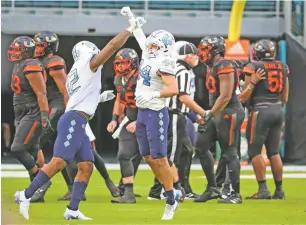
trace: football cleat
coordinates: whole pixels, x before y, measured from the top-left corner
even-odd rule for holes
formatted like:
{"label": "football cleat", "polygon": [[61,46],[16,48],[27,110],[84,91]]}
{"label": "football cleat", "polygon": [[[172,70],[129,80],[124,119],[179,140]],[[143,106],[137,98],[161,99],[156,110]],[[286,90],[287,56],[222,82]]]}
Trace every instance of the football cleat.
{"label": "football cleat", "polygon": [[175,201],[174,205],[172,205],[166,204],[163,216],[162,216],[161,220],[172,220],[174,216],[175,212],[178,208],[179,205],[177,201]]}
{"label": "football cleat", "polygon": [[221,197],[221,194],[219,189],[215,187],[208,187],[202,195],[197,196],[194,200],[194,202],[205,202],[209,200],[216,199]]}
{"label": "football cleat", "polygon": [[14,196],[15,197],[15,201],[18,203],[19,207],[19,212],[25,219],[29,220],[29,208],[31,199],[26,199],[25,195],[25,191],[17,191]]}
{"label": "football cleat", "polygon": [[92,218],[87,217],[78,210],[74,211],[75,210],[71,210],[67,208],[66,209],[66,210],[64,214],[64,218],[67,220],[92,220]]}
{"label": "football cleat", "polygon": [[230,196],[229,195],[226,199],[222,199],[218,200],[218,203],[233,204],[241,204],[242,202],[242,198],[240,194],[233,192],[232,192]]}

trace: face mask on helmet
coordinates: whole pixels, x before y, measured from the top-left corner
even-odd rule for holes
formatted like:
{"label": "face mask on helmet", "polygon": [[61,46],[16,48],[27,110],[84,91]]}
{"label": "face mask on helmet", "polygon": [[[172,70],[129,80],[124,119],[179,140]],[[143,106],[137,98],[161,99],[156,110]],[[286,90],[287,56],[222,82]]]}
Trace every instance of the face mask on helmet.
{"label": "face mask on helmet", "polygon": [[201,63],[205,63],[206,62],[212,58],[212,55],[210,51],[211,49],[211,45],[208,43],[203,43],[199,45],[198,50],[198,54],[199,60]]}
{"label": "face mask on helmet", "polygon": [[20,61],[25,59],[34,57],[35,44],[32,38],[26,36],[22,36],[17,38],[11,43],[7,52],[7,56],[9,61],[12,62]]}
{"label": "face mask on helmet", "polygon": [[58,37],[55,33],[47,31],[38,33],[34,36],[34,40],[36,45],[35,52],[35,57],[40,57],[49,54],[54,53],[58,51],[59,41]]}
{"label": "face mask on helmet", "polygon": [[119,76],[124,76],[130,73],[134,68],[132,66],[132,61],[134,60],[130,59],[116,59],[113,63],[115,74]]}
{"label": "face mask on helmet", "polygon": [[89,57],[99,53],[100,51],[95,44],[92,43],[88,41],[82,41],[78,43],[73,47],[72,54],[75,62],[81,58],[85,57]]}

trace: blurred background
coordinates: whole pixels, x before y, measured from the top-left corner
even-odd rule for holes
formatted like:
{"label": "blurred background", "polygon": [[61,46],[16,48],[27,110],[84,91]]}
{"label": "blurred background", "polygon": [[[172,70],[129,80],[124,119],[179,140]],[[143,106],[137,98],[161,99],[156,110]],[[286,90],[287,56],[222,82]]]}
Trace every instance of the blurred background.
{"label": "blurred background", "polygon": [[[1,134],[2,163],[11,163],[16,161],[10,157],[10,146],[14,133],[14,116],[12,104],[12,92],[10,88],[12,65],[6,58],[6,52],[11,41],[16,37],[22,35],[32,36],[37,32],[47,30],[58,33],[60,40],[60,45],[58,54],[66,60],[68,70],[72,67],[73,61],[71,52],[74,44],[82,40],[92,41],[101,49],[114,36],[128,27],[128,23],[120,14],[120,9],[124,6],[130,6],[134,14],[144,16],[147,20],[147,24],[142,28],[147,35],[157,29],[167,30],[174,34],[176,40],[184,40],[192,42],[197,46],[202,37],[206,35],[221,35],[227,38],[227,58],[241,60],[246,62],[250,60],[250,51],[253,43],[262,38],[268,38],[276,42],[278,47],[278,59],[288,64],[291,69],[289,102],[286,107],[286,121],[281,150],[281,155],[285,163],[292,164],[306,164],[306,54],[306,22],[305,12],[306,1],[249,1],[228,1],[210,0],[192,1],[188,0],[182,1],[90,1],[77,0],[73,1],[46,1],[30,0],[26,1],[14,0],[7,1],[1,0],[1,7],[1,57],[1,121],[2,125]],[[97,147],[100,154],[110,163],[116,163],[117,143],[105,129],[111,119],[113,102],[107,102],[99,106],[93,119],[90,123],[97,139]],[[202,64],[193,69],[196,76],[196,101],[208,110],[208,95],[205,85],[205,68]],[[114,89],[113,80],[112,57],[103,68],[103,76],[102,80],[103,90]],[[140,48],[132,36],[124,46],[133,48],[141,55]],[[241,148],[243,160],[247,161],[246,150],[246,142],[244,138],[244,131],[242,127]],[[44,150],[46,156],[52,156],[52,145]],[[215,154],[217,160],[219,149],[217,143]]]}

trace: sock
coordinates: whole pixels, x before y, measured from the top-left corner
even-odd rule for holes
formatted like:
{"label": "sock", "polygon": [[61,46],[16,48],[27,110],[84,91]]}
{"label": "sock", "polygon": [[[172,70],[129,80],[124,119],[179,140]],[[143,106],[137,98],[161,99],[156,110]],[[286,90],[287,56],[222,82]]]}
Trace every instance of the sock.
{"label": "sock", "polygon": [[266,180],[261,180],[263,181],[258,181],[259,188],[259,192],[261,190],[267,190],[268,188],[267,187]]}
{"label": "sock", "polygon": [[214,172],[214,159],[212,153],[209,151],[205,151],[207,152],[203,152],[199,157],[202,168],[205,174],[206,178],[208,182],[207,187],[217,187]]}
{"label": "sock", "polygon": [[274,180],[276,188],[276,191],[282,191],[282,180],[279,181],[275,180]]}
{"label": "sock", "polygon": [[125,192],[126,193],[132,193],[133,195],[133,183],[126,183],[128,184],[124,184]]}
{"label": "sock", "polygon": [[234,156],[230,162],[228,164],[228,169],[229,177],[232,183],[232,187],[233,189],[236,193],[240,193],[240,171],[241,165],[240,167],[240,162],[237,156]]}
{"label": "sock", "polygon": [[34,179],[30,185],[25,191],[25,196],[27,199],[32,197],[37,190],[44,184],[51,179],[49,177],[45,172],[41,171],[39,171],[39,172]]}
{"label": "sock", "polygon": [[103,177],[105,181],[109,179],[109,175],[106,168],[105,163],[101,156],[94,150],[93,149],[94,159],[94,164],[97,169],[102,177]]}
{"label": "sock", "polygon": [[176,204],[175,203],[174,192],[173,188],[172,190],[168,191],[165,192],[167,197],[167,202],[166,200],[167,204],[172,205]]}
{"label": "sock", "polygon": [[173,187],[178,190],[182,189],[182,187],[180,183],[180,181],[176,181],[178,182],[173,183]]}
{"label": "sock", "polygon": [[83,195],[84,194],[87,187],[87,183],[86,183],[82,181],[74,181],[73,187],[72,194],[69,206],[68,205],[68,209],[75,211],[78,210],[79,202],[80,202]]}
{"label": "sock", "polygon": [[30,181],[32,182],[39,172],[39,170],[38,170],[34,173],[29,172]]}

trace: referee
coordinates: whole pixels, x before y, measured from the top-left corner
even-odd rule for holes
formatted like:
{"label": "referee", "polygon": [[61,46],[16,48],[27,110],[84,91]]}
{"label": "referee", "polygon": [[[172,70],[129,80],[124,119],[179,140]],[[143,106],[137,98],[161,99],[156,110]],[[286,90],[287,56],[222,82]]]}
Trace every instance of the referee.
{"label": "referee", "polygon": [[[168,158],[170,163],[173,162],[178,169],[179,176],[182,187],[185,183],[185,172],[186,163],[191,160],[193,152],[193,146],[186,129],[186,120],[185,116],[192,110],[204,118],[205,112],[193,99],[195,90],[193,69],[192,68],[198,64],[197,49],[194,44],[184,41],[180,41],[175,43],[176,50],[179,56],[177,62],[177,68],[176,77],[178,84],[179,94],[167,99],[170,119],[168,131]],[[159,199],[161,189],[161,185],[155,182],[155,185],[150,189],[149,199]],[[186,158],[189,160],[182,160],[182,155]],[[188,189],[186,194],[190,194]]]}

